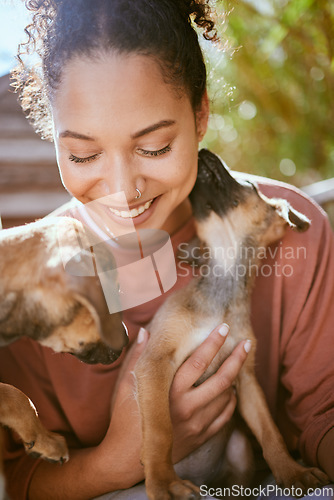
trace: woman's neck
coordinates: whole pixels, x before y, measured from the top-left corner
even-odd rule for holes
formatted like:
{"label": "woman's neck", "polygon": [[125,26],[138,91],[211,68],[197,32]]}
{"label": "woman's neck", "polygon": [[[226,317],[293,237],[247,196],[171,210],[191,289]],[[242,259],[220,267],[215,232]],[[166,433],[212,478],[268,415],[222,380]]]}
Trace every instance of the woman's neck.
{"label": "woman's neck", "polygon": [[172,213],[165,222],[161,229],[166,231],[171,236],[174,234],[186,224],[192,216],[192,210],[189,198],[186,198]]}

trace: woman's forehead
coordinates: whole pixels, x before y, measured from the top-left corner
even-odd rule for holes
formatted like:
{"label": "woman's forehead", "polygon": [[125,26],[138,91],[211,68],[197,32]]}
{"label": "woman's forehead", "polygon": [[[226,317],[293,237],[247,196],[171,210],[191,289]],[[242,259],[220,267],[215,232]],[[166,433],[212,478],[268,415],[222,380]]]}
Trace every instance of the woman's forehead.
{"label": "woman's forehead", "polygon": [[89,121],[92,126],[95,122],[106,125],[116,117],[120,122],[124,120],[136,122],[135,130],[140,130],[142,125],[146,122],[145,115],[150,115],[149,123],[158,122],[162,119],[174,120],[173,116],[182,113],[191,106],[189,98],[185,92],[176,91],[172,84],[166,83],[159,65],[152,57],[140,55],[123,55],[111,53],[101,55],[95,59],[86,57],[77,57],[69,62],[64,69],[63,77],[52,102],[53,115],[56,121],[68,120],[75,123]]}

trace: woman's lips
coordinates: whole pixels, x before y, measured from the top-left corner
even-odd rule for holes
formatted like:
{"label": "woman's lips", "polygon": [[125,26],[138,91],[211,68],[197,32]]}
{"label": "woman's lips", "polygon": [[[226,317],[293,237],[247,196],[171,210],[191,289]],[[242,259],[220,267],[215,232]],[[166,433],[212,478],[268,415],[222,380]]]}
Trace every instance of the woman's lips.
{"label": "woman's lips", "polygon": [[114,214],[125,219],[133,218],[137,217],[149,209],[153,201],[153,198],[145,203],[129,210],[120,210],[110,207],[109,208],[110,211]]}
{"label": "woman's lips", "polygon": [[113,220],[118,224],[128,226],[139,225],[146,221],[153,213],[161,197],[161,195],[158,196],[136,207],[129,210],[125,210],[109,207],[111,206],[104,205],[105,213],[108,213],[109,217]]}

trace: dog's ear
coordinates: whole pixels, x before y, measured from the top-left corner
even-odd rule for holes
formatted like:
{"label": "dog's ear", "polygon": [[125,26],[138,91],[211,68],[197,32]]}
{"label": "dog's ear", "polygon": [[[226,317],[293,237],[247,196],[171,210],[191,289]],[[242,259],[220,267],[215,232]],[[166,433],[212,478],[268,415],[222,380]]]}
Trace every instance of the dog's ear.
{"label": "dog's ear", "polygon": [[[68,287],[73,291],[76,300],[84,306],[90,313],[95,322],[97,328],[103,341],[116,351],[121,351],[128,342],[127,331],[125,326],[122,321],[121,310],[121,306],[115,307],[116,312],[110,313],[107,301],[105,296],[105,292],[102,287],[98,271],[113,269],[115,263],[111,253],[106,251],[105,245],[101,244],[95,246],[93,254],[89,249],[84,249],[78,254],[73,257],[64,267]],[[118,282],[110,283],[109,291],[113,296],[113,301],[119,301]]]}
{"label": "dog's ear", "polygon": [[278,198],[269,198],[258,190],[257,186],[255,188],[258,195],[274,211],[275,217],[271,222],[265,235],[265,239],[264,240],[267,245],[279,240],[283,237],[288,227],[299,232],[304,232],[309,228],[311,221],[303,214],[293,208],[287,200]]}
{"label": "dog's ear", "polygon": [[306,216],[295,209],[291,206],[289,202],[283,199],[275,200],[275,208],[278,215],[293,229],[299,232],[303,232],[307,230],[310,226],[311,222]]}
{"label": "dog's ear", "polygon": [[71,288],[75,290],[74,295],[75,299],[85,307],[90,313],[100,334],[102,340],[115,351],[121,351],[128,343],[127,329],[122,321],[122,316],[121,312],[110,313],[99,278],[95,277],[86,277],[72,276],[68,279],[71,281]]}
{"label": "dog's ear", "polygon": [[299,232],[303,232],[307,230],[311,223],[307,216],[296,210],[291,205],[287,200],[279,198],[269,198],[265,195],[259,190],[258,186],[254,185],[254,187],[259,197],[263,199],[266,203],[273,207],[280,218],[285,223],[294,230]]}
{"label": "dog's ear", "polygon": [[[116,351],[121,350],[128,342],[127,332],[125,326],[122,322],[121,312],[110,313],[99,275],[108,271],[115,269],[116,265],[110,246],[105,241],[101,241],[85,226],[75,219],[64,218],[61,222],[57,221],[57,233],[59,253],[58,257],[61,261],[63,269],[61,271],[66,281],[67,289],[71,290],[75,295],[76,300],[89,310],[103,341]],[[119,300],[118,283],[110,280],[108,291],[113,295],[113,301]],[[121,311],[120,306],[114,310]],[[114,289],[118,292],[112,293]]]}

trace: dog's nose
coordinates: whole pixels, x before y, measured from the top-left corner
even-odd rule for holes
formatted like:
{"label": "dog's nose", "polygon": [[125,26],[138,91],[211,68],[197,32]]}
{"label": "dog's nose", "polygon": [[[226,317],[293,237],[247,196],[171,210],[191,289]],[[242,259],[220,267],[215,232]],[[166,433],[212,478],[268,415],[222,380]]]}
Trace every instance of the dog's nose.
{"label": "dog's nose", "polygon": [[198,168],[198,174],[196,182],[192,191],[189,196],[192,206],[194,216],[198,220],[202,220],[208,217],[212,211],[216,212],[220,216],[226,214],[228,210],[235,208],[245,198],[245,193],[252,190],[249,183],[246,185],[239,182],[230,172],[228,168],[219,157],[206,149],[202,149],[199,153]]}
{"label": "dog's nose", "polygon": [[88,364],[110,364],[117,360],[121,354],[123,350],[114,350],[109,347],[101,342],[91,343],[87,345],[81,350],[73,353],[79,360],[84,362]]}

